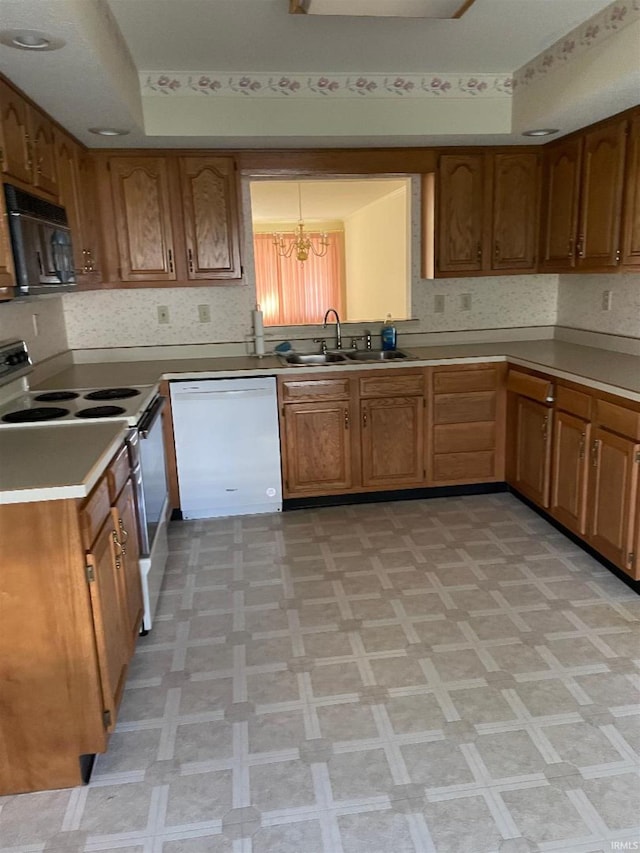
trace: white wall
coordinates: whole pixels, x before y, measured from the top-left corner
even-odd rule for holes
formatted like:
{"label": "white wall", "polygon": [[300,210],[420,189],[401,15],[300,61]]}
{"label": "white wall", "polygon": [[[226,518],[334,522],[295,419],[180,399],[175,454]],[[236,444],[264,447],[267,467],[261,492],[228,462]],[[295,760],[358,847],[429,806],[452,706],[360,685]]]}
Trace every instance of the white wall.
{"label": "white wall", "polygon": [[64,351],[68,348],[62,297],[54,295],[16,300],[0,304],[0,342],[15,339],[24,339],[27,343],[32,359],[38,362]]}
{"label": "white wall", "polygon": [[[631,337],[640,338],[640,273],[589,275],[563,275],[559,277],[558,311],[557,324],[562,326]],[[612,291],[611,307],[609,311],[602,310],[602,293],[607,290]]]}
{"label": "white wall", "polygon": [[389,313],[394,319],[410,317],[410,305],[408,299],[408,279],[409,273],[407,252],[408,216],[408,203],[406,190],[400,189],[360,209],[345,220],[345,263],[347,287],[347,321],[355,321],[385,318]]}

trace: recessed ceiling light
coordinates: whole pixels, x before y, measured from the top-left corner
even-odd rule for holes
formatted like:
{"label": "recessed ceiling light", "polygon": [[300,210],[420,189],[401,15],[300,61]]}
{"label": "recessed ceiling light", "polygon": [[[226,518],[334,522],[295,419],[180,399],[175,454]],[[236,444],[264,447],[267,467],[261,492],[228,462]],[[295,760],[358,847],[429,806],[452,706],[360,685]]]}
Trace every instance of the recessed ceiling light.
{"label": "recessed ceiling light", "polygon": [[548,128],[542,128],[538,129],[534,129],[522,132],[522,135],[530,137],[540,137],[552,135],[558,133],[560,129]]}
{"label": "recessed ceiling light", "polygon": [[38,51],[51,51],[59,49],[65,45],[64,40],[49,35],[40,31],[32,30],[4,30],[0,32],[0,43],[16,49]]}
{"label": "recessed ceiling light", "polygon": [[95,127],[93,128],[89,128],[89,132],[98,135],[108,137],[123,136],[129,134],[130,130],[105,127]]}

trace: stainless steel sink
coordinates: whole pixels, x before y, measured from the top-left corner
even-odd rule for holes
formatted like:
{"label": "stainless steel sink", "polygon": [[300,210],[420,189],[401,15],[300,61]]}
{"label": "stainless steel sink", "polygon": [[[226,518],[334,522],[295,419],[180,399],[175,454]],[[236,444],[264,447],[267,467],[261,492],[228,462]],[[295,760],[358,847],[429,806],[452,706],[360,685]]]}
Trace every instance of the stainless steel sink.
{"label": "stainless steel sink", "polygon": [[348,359],[355,361],[384,361],[399,360],[409,358],[409,354],[401,350],[352,350],[345,353]]}
{"label": "stainless steel sink", "polygon": [[346,363],[346,354],[334,352],[328,352],[326,353],[305,354],[299,353],[290,353],[281,357],[286,364],[294,366],[307,366],[322,365],[338,363]]}

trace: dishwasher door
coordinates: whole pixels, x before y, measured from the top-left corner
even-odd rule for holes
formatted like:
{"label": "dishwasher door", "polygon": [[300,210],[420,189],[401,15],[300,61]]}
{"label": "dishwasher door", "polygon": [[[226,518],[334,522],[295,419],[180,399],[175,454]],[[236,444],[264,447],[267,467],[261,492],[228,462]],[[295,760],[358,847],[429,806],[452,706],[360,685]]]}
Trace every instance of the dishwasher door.
{"label": "dishwasher door", "polygon": [[184,519],[190,519],[277,512],[282,510],[282,494],[276,380],[272,377],[247,378],[172,382],[170,386],[181,510]]}

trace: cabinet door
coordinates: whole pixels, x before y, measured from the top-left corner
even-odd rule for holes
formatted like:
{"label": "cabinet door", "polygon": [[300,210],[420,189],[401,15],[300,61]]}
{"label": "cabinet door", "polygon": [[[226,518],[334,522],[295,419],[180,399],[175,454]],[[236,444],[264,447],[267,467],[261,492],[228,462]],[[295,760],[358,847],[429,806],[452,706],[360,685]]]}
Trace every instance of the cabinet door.
{"label": "cabinet door", "polygon": [[78,164],[79,156],[79,147],[68,135],[56,130],[55,143],[55,150],[59,190],[59,203],[65,208],[72,237],[75,269],[77,273],[81,273],[84,267],[82,217],[80,207],[79,178]]}
{"label": "cabinet door", "polygon": [[460,272],[479,271],[483,269],[483,258],[485,178],[485,160],[483,155],[442,155],[439,162],[437,191],[438,195],[437,248],[437,270],[443,272]]}
{"label": "cabinet door", "polygon": [[14,293],[15,281],[12,254],[4,195],[0,188],[0,301],[12,297]]}
{"label": "cabinet door", "polygon": [[109,166],[111,174],[115,224],[119,253],[120,277],[121,281],[176,281],[172,224],[169,202],[169,183],[167,159],[160,157],[124,157],[110,159]]}
{"label": "cabinet door", "polygon": [[496,270],[512,270],[534,271],[536,267],[537,251],[539,175],[539,154],[531,152],[526,153],[500,154],[494,155],[492,252],[491,269]]}
{"label": "cabinet door", "polygon": [[575,262],[576,240],[578,222],[582,145],[582,139],[579,138],[557,144],[545,146],[544,155],[545,160],[543,182],[544,189],[541,261],[541,270],[556,271],[574,268]]}
{"label": "cabinet door", "polygon": [[139,631],[143,613],[143,604],[139,562],[139,550],[133,486],[129,478],[112,509],[112,521],[118,542],[116,546],[117,558],[120,564],[119,576],[120,580],[123,618],[126,638],[130,652],[133,652]]}
{"label": "cabinet door", "polygon": [[550,438],[551,426],[551,413],[548,407],[524,397],[518,397],[516,401],[515,462],[515,470],[512,485],[525,496],[541,506],[545,507],[549,506],[549,494],[551,446]]}
{"label": "cabinet door", "polygon": [[552,477],[550,511],[555,518],[566,527],[583,536],[586,530],[588,451],[590,444],[590,423],[561,411],[556,411],[554,417]]}
{"label": "cabinet door", "polygon": [[362,481],[364,486],[384,488],[403,485],[422,483],[424,476],[423,447],[423,415],[424,409],[422,397],[364,399],[360,405],[362,446]]}
{"label": "cabinet door", "polygon": [[56,165],[54,131],[52,122],[43,114],[33,108],[29,107],[29,132],[32,148],[33,164],[33,186],[56,197],[58,196],[58,183]]}
{"label": "cabinet door", "polygon": [[91,550],[87,556],[87,565],[91,567],[92,575],[89,585],[102,691],[105,710],[110,713],[110,723],[107,727],[110,731],[115,724],[116,714],[124,687],[127,665],[129,657],[126,634],[122,619],[122,606],[115,547],[111,520],[109,516],[97,536]]}
{"label": "cabinet door", "polygon": [[237,206],[237,194],[235,161],[230,157],[185,156],[179,158],[180,177],[182,191],[187,261],[187,272],[189,280],[208,279],[240,279],[240,239]]}
{"label": "cabinet door", "polygon": [[630,131],[627,143],[627,160],[624,201],[622,247],[622,264],[628,267],[640,267],[640,113],[631,120]]}
{"label": "cabinet door", "polygon": [[0,165],[5,178],[9,182],[14,179],[30,185],[32,178],[32,158],[28,127],[28,112],[27,105],[20,95],[0,79],[0,146],[2,153],[0,160]]}
{"label": "cabinet door", "polygon": [[633,570],[633,541],[637,512],[638,456],[640,445],[602,429],[595,429],[591,449],[591,469],[590,504],[588,538],[589,543],[606,558],[630,574]]}
{"label": "cabinet door", "polygon": [[618,121],[586,134],[585,138],[582,173],[579,234],[577,253],[577,268],[587,270],[605,270],[617,267],[620,257],[620,228],[627,121]]}
{"label": "cabinet door", "polygon": [[98,235],[99,231],[97,216],[98,204],[96,182],[95,162],[91,154],[80,152],[77,167],[78,171],[79,205],[82,227],[82,266],[84,280],[99,279],[101,264]]}
{"label": "cabinet door", "polygon": [[288,404],[284,406],[286,469],[285,490],[289,495],[304,494],[333,493],[348,490],[352,487],[351,439],[352,421],[349,401],[324,401],[312,403]]}

